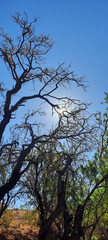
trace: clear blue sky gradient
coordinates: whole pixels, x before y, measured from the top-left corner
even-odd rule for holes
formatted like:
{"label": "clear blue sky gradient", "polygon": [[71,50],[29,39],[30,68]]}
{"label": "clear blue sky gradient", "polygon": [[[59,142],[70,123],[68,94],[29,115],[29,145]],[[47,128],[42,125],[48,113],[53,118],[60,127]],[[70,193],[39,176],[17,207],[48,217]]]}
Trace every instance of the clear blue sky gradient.
{"label": "clear blue sky gradient", "polygon": [[[88,85],[90,86],[84,94],[79,91],[76,94],[76,98],[78,97],[86,100],[93,103],[91,111],[94,112],[102,108],[100,105],[104,98],[104,92],[108,90],[108,0],[54,0],[56,1],[48,0],[17,0],[19,1],[11,0],[1,0],[0,5],[0,26],[4,28],[8,31],[14,34],[16,30],[11,20],[11,16],[15,11],[19,11],[22,13],[26,11],[31,20],[35,16],[39,18],[36,28],[35,28],[37,32],[43,33],[50,34],[51,38],[55,41],[54,47],[48,55],[47,63],[55,67],[59,63],[66,62],[66,64],[72,63],[71,69],[80,77],[84,75],[86,76],[85,80],[88,81]],[[1,69],[0,71],[2,76],[0,76],[1,80],[5,78]],[[72,93],[72,88],[69,93],[69,96],[73,94],[75,98],[75,93]]]}

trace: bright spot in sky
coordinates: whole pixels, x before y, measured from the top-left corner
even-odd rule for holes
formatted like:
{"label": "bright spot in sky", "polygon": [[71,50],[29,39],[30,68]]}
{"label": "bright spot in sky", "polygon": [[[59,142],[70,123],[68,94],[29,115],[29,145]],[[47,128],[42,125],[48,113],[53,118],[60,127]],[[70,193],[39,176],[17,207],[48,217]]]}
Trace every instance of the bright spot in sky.
{"label": "bright spot in sky", "polygon": [[58,111],[59,114],[62,115],[63,115],[64,111],[65,113],[65,108],[60,108]]}

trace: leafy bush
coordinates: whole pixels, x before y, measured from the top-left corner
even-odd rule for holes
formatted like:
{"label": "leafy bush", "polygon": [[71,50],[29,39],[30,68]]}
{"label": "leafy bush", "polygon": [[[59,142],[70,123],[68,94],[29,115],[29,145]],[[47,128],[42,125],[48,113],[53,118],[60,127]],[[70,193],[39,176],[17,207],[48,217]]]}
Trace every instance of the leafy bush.
{"label": "leafy bush", "polygon": [[0,220],[0,224],[2,228],[4,228],[8,229],[9,228],[12,221],[14,217],[14,213],[13,210],[9,210],[7,209],[2,216]]}
{"label": "leafy bush", "polygon": [[37,226],[37,224],[39,217],[38,212],[35,210],[27,210],[24,215],[23,218],[23,222],[21,223],[26,224],[34,226]]}

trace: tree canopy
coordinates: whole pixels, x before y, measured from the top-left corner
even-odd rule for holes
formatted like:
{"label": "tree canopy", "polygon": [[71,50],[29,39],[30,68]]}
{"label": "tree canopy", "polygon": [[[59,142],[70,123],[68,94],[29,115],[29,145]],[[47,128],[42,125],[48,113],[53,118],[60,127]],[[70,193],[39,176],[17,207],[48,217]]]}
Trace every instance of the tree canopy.
{"label": "tree canopy", "polygon": [[[68,96],[68,88],[81,87],[85,89],[84,79],[76,77],[70,66],[65,67],[65,63],[59,64],[56,68],[46,66],[45,59],[48,53],[53,46],[53,42],[48,35],[38,34],[35,30],[34,26],[38,20],[35,17],[30,23],[26,12],[23,17],[17,12],[12,18],[18,27],[20,33],[16,38],[12,37],[1,28],[0,31],[0,59],[7,71],[7,79],[0,83],[1,104],[0,119],[0,199],[1,203],[0,216],[1,216],[12,200],[17,196],[21,194],[29,198],[29,203],[39,209],[40,217],[40,230],[39,238],[43,239],[47,238],[47,233],[51,230],[51,226],[54,221],[58,229],[62,231],[62,239],[85,239],[85,234],[88,230],[89,235],[88,239],[91,239],[94,230],[106,211],[107,197],[107,186],[108,170],[106,162],[108,158],[108,143],[107,139],[108,135],[108,115],[106,111],[102,118],[101,112],[96,115],[96,119],[97,123],[90,124],[90,115],[86,112],[89,104]],[[47,106],[49,106],[50,112],[58,116],[56,124],[51,128],[47,123],[47,130],[44,126],[43,121],[47,112]],[[67,88],[67,94],[61,96],[57,90]],[[94,157],[89,159],[90,150],[92,153],[95,145],[95,152]],[[106,92],[106,104],[108,101],[108,96]],[[94,223],[91,223],[91,216]],[[104,207],[102,200],[100,199],[104,199]],[[63,228],[61,230],[61,221]],[[94,211],[96,218],[93,216]],[[44,232],[43,236],[40,234]]]}

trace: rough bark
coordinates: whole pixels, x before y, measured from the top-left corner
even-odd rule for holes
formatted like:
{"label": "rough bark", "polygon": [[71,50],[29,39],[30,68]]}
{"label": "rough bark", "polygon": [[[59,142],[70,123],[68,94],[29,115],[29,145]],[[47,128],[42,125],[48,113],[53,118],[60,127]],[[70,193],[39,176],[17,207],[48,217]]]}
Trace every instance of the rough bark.
{"label": "rough bark", "polygon": [[39,240],[47,240],[47,238],[51,230],[51,226],[54,221],[60,214],[63,210],[65,198],[65,190],[64,181],[63,181],[61,176],[59,173],[58,180],[58,203],[56,209],[54,211],[45,222],[43,227],[40,229],[39,234]]}
{"label": "rough bark", "polygon": [[66,203],[65,201],[64,203],[64,229],[63,238],[61,239],[66,240],[64,239],[69,240],[70,239],[70,235],[72,230],[71,227],[72,229],[71,225],[71,222],[73,218],[73,217],[72,213],[70,216],[68,210]]}

